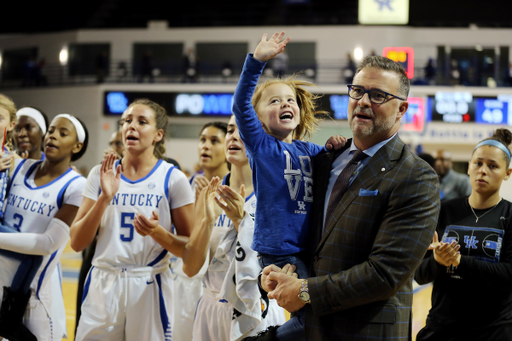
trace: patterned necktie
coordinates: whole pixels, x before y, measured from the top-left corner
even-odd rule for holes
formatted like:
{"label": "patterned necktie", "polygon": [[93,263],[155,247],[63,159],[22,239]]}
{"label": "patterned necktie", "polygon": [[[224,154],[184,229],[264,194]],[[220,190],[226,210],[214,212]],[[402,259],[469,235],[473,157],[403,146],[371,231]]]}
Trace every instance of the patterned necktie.
{"label": "patterned necktie", "polygon": [[354,173],[356,169],[359,162],[368,156],[368,155],[363,152],[359,150],[356,150],[352,158],[340,174],[337,179],[334,185],[330,196],[325,218],[324,227],[327,223],[327,222],[332,215],[338,203],[348,188],[350,178]]}

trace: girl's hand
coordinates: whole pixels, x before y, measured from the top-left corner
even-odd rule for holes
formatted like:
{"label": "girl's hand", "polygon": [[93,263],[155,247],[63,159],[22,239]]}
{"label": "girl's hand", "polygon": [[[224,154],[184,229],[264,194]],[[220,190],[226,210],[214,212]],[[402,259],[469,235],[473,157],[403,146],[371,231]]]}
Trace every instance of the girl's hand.
{"label": "girl's hand", "polygon": [[13,156],[9,154],[3,153],[5,152],[0,151],[0,156],[1,154],[0,161],[0,171],[2,171],[10,168],[12,164],[13,158]]}
{"label": "girl's hand", "polygon": [[150,219],[139,213],[136,213],[133,224],[136,231],[142,236],[147,236],[152,234],[157,228],[159,224],[159,215],[154,210]]}
{"label": "girl's hand", "polygon": [[222,200],[216,197],[214,199],[216,202],[218,207],[222,208],[226,214],[226,215],[234,224],[237,230],[245,214],[244,208],[245,200],[245,186],[242,184],[240,188],[240,193],[237,193],[236,191],[225,185],[221,185],[217,190],[217,192]]}
{"label": "girl's hand", "polygon": [[218,200],[216,197],[216,192],[218,188],[220,183],[220,179],[218,177],[214,177],[207,186],[205,190],[206,192],[204,198],[204,215],[205,219],[209,222],[213,222],[219,217],[222,212],[221,208],[213,202]]}
{"label": "girl's hand", "polygon": [[339,135],[335,135],[330,137],[326,144],[326,149],[329,150],[333,150],[331,149],[338,150],[344,147],[347,141],[347,138]]}
{"label": "girl's hand", "polygon": [[263,269],[261,279],[261,288],[267,292],[273,291],[277,287],[277,282],[273,281],[268,278],[271,272],[277,272],[281,273],[298,278],[298,276],[295,272],[297,266],[290,264],[286,264],[282,269],[277,266],[272,264]]}
{"label": "girl's hand", "polygon": [[264,62],[274,57],[278,54],[282,52],[291,38],[289,37],[284,40],[285,32],[283,31],[280,33],[276,32],[267,42],[267,33],[264,34],[253,55],[254,58],[259,61]]}
{"label": "girl's hand", "polygon": [[119,189],[121,173],[121,162],[117,167],[115,175],[114,173],[113,166],[116,159],[115,153],[110,153],[103,161],[101,165],[100,174],[100,182],[102,194],[103,194],[110,200],[112,199]]}
{"label": "girl's hand", "polygon": [[436,235],[435,233],[433,245],[433,250],[434,258],[438,264],[445,266],[453,265],[458,266],[460,259],[460,254],[459,250],[461,246],[454,241],[450,242],[452,243],[436,242],[437,233]]}
{"label": "girl's hand", "polygon": [[441,245],[440,241],[439,243],[438,234],[436,230],[433,239],[433,241],[429,246],[428,250],[433,250],[441,246]]}

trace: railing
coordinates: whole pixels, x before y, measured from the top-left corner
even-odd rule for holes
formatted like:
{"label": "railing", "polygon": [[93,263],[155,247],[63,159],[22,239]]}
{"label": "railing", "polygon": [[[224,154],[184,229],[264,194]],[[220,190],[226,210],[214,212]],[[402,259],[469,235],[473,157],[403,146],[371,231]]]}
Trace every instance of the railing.
{"label": "railing", "polygon": [[[62,86],[85,85],[101,83],[207,83],[211,84],[228,83],[235,84],[238,80],[241,65],[237,65],[231,68],[213,64],[203,63],[195,70],[190,69],[184,70],[181,65],[170,65],[162,62],[156,63],[144,72],[140,64],[135,64],[127,60],[112,60],[107,68],[103,69],[88,65],[83,66],[70,64],[64,65],[48,63],[39,69],[31,70],[22,70],[6,74],[0,70],[0,88],[11,88],[49,86]],[[300,77],[319,84],[346,84],[351,81],[353,70],[347,69],[348,61],[341,59],[335,60],[323,60],[317,61],[316,65],[296,63],[288,66],[287,74],[301,71]],[[421,85],[456,85],[458,80],[449,75],[439,74],[434,79],[428,80],[424,79],[423,63],[417,61],[419,67],[415,67],[415,75],[410,83]],[[494,81],[496,86],[512,86],[504,71],[503,77]],[[486,82],[487,77],[474,83],[465,85],[484,86],[494,85]],[[266,76],[274,74],[269,65],[265,71]]]}

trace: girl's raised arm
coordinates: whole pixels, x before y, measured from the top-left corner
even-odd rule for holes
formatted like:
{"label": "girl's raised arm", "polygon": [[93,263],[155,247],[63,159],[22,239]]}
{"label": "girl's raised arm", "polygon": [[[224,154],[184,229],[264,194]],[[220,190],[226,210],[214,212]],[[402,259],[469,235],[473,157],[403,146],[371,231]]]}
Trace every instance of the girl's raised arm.
{"label": "girl's raised arm", "polygon": [[283,51],[287,44],[291,40],[290,36],[284,40],[285,32],[283,31],[281,32],[275,32],[271,38],[267,41],[267,33],[264,34],[253,55],[254,58],[261,62],[265,62]]}

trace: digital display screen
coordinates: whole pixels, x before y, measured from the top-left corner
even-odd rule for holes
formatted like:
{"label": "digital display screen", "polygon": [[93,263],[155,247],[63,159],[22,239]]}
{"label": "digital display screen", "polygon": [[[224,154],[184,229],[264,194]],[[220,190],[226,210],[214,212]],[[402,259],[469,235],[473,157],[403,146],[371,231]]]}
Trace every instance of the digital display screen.
{"label": "digital display screen", "polygon": [[407,101],[409,104],[408,109],[402,119],[402,129],[409,131],[423,132],[425,123],[425,106],[424,99],[420,97],[408,97]]}
{"label": "digital display screen", "polygon": [[[169,116],[185,116],[189,117],[198,116],[231,116],[231,112],[233,97],[233,93],[188,93],[166,92],[116,92],[105,92],[104,97],[104,114],[108,115],[121,116],[123,113],[134,100],[142,98],[147,98],[161,105],[166,109]],[[347,114],[349,98],[348,95],[326,94],[317,100],[317,104],[321,110],[327,111],[330,116],[336,119],[343,120],[347,120]]]}
{"label": "digital display screen", "polygon": [[143,98],[147,98],[163,106],[167,111],[169,116],[206,116],[210,115],[215,116],[227,116],[231,115],[231,110],[233,94],[225,93],[170,93],[159,92],[155,93],[141,92],[105,92],[104,113],[107,115],[121,115],[127,109],[129,104],[137,99]]}
{"label": "digital display screen", "polygon": [[409,47],[385,47],[383,50],[383,56],[388,58],[400,64],[405,70],[408,78],[410,79],[414,78],[414,52],[413,48]]}
{"label": "digital display screen", "polygon": [[470,92],[437,92],[434,97],[429,96],[429,103],[428,108],[431,112],[431,117],[432,121],[439,121],[449,123],[456,123],[475,122],[475,100]]}
{"label": "digital display screen", "polygon": [[[329,106],[332,112],[335,119],[342,120],[346,120],[348,119],[347,115],[348,111],[349,96],[347,95],[327,95],[323,97],[328,97],[330,106]],[[324,104],[323,107],[327,107]]]}
{"label": "digital display screen", "polygon": [[475,123],[488,124],[512,125],[512,99],[509,101],[503,101],[496,98],[476,98]]}

